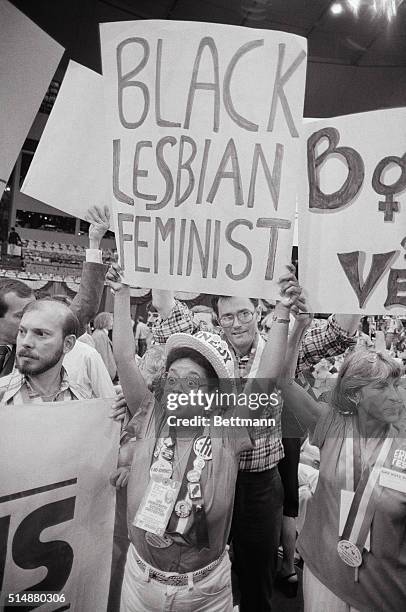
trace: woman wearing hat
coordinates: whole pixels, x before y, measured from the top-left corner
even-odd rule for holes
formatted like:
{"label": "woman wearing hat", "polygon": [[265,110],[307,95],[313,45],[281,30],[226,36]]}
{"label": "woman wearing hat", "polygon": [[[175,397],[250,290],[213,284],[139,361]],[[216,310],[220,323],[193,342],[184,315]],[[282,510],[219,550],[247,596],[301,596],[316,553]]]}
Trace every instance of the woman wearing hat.
{"label": "woman wearing hat", "polygon": [[313,435],[312,443],[320,448],[320,474],[316,490],[309,504],[304,525],[298,541],[298,549],[305,563],[303,582],[305,612],[319,612],[324,609],[333,612],[398,612],[406,609],[406,440],[399,427],[404,407],[400,385],[402,367],[393,359],[383,354],[358,349],[346,357],[331,395],[330,405],[315,401],[297,384],[282,384],[285,407],[293,411],[298,419],[308,426]]}
{"label": "woman wearing hat", "polygon": [[[233,401],[223,411],[218,404],[219,392],[233,393],[233,361],[226,344],[219,336],[201,330],[197,335],[173,334],[167,342],[166,372],[160,394],[153,396],[146,386],[132,356],[129,314],[129,288],[121,284],[117,265],[108,272],[109,283],[115,291],[115,311],[114,346],[121,384],[130,410],[134,415],[132,432],[137,438],[127,489],[128,501],[128,525],[131,544],[129,549],[122,591],[121,612],[154,611],[158,610],[232,612],[231,576],[226,544],[230,529],[239,453],[253,446],[247,428],[242,426],[213,426],[214,415],[246,417],[251,411],[246,407],[239,410]],[[295,276],[290,272],[281,279],[281,300],[276,313],[279,324],[274,326],[261,362],[258,378],[268,378],[271,392],[278,375],[276,355],[285,350],[290,308],[300,291]],[[269,393],[269,404],[273,410],[278,409],[279,400],[277,394]],[[208,396],[215,397],[210,412]]]}

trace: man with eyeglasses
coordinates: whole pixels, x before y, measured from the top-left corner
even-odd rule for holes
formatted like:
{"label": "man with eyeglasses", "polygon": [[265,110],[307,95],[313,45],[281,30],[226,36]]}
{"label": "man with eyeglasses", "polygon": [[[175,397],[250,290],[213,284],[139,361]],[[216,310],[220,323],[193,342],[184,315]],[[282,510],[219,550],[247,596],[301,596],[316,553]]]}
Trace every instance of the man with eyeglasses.
{"label": "man with eyeglasses", "polygon": [[[277,414],[271,414],[277,422],[271,433],[258,428],[255,438],[255,449],[241,453],[239,474],[237,482],[232,529],[234,554],[233,567],[238,577],[240,595],[240,612],[257,611],[266,612],[271,610],[272,587],[276,573],[277,557],[281,529],[283,502],[283,490],[277,466],[284,455],[280,417],[280,409],[276,407]],[[258,325],[261,315],[257,299],[223,296],[214,296],[211,304],[217,316],[221,329],[234,357],[236,378],[244,379],[255,377],[265,343],[259,332]],[[297,372],[304,372],[322,358],[343,353],[351,345],[360,318],[350,315],[331,315],[323,326],[303,332],[298,359]],[[172,297],[166,306],[166,311],[159,324],[153,331],[154,342],[163,343],[173,332],[193,330],[193,315],[186,307]]]}
{"label": "man with eyeglasses", "polygon": [[[252,610],[271,611],[272,588],[277,568],[277,557],[282,521],[284,493],[277,464],[285,457],[282,443],[281,412],[278,405],[271,416],[276,419],[276,425],[270,432],[263,428],[254,429],[255,448],[241,453],[231,533],[233,545],[233,569],[237,575],[240,594],[240,612],[247,612]],[[235,357],[235,372],[242,380],[255,377],[265,343],[257,328],[261,315],[257,299],[221,296],[212,298],[212,306],[216,313],[223,333]],[[351,343],[360,317],[346,315],[332,315],[324,327],[308,331],[303,337],[300,346],[297,373],[304,371],[323,357],[344,352]],[[273,323],[284,322],[277,319]]]}

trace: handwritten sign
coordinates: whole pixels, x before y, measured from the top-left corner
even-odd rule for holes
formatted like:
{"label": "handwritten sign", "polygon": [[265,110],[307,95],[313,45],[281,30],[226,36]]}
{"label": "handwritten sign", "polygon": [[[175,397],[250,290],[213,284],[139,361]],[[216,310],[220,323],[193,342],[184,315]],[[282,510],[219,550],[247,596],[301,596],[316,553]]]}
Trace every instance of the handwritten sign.
{"label": "handwritten sign", "polygon": [[107,130],[109,141],[109,184],[121,262],[128,284],[158,288],[170,286],[187,291],[265,297],[275,295],[275,283],[290,258],[295,207],[295,194],[300,162],[299,133],[301,126],[306,64],[306,40],[290,34],[213,24],[164,21],[101,24],[101,36]]}
{"label": "handwritten sign", "polygon": [[69,214],[84,219],[88,208],[95,204],[101,205],[108,204],[107,161],[108,149],[103,153],[104,118],[102,77],[95,72],[71,60],[52,111],[22,187],[23,193]]}
{"label": "handwritten sign", "polygon": [[108,418],[111,402],[104,400],[60,402],[1,407],[0,412],[0,427],[2,434],[0,456],[0,609],[15,609],[7,606],[9,593],[17,593],[20,597],[48,592],[54,593],[53,600],[35,599],[23,599],[25,610],[34,608],[45,612],[62,609],[106,611],[109,583],[114,521],[115,493],[108,480],[117,462],[119,427]]}
{"label": "handwritten sign", "polygon": [[406,300],[406,108],[398,108],[322,120],[307,124],[307,180],[303,186],[303,197],[299,197],[299,240],[300,280],[308,293],[312,311],[372,314],[404,314]]}
{"label": "handwritten sign", "polygon": [[64,51],[62,47],[22,13],[6,0],[0,0],[0,168],[0,197],[1,197],[20,151]]}

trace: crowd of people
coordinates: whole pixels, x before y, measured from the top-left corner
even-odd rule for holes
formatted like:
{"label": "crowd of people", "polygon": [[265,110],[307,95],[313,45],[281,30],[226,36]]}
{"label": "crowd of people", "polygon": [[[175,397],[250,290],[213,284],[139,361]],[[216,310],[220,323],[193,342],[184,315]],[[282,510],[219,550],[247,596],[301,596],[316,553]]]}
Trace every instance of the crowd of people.
{"label": "crowd of people", "polygon": [[[212,296],[212,305],[190,309],[168,290],[152,290],[151,320],[130,320],[130,288],[123,283],[119,264],[104,268],[99,244],[109,225],[109,211],[94,207],[90,213],[89,244],[76,299],[36,299],[32,289],[17,279],[0,279],[0,405],[108,398],[112,403],[112,415],[122,426],[117,468],[109,479],[117,491],[117,498],[108,610],[125,612],[186,611],[228,612],[237,604],[241,612],[271,611],[274,586],[293,598],[299,589],[294,556],[298,553],[304,562],[303,587],[305,612],[397,612],[406,608],[406,482],[405,397],[402,381],[405,352],[405,328],[399,318],[361,320],[358,315],[333,314],[323,321],[309,313],[292,264],[279,280],[279,297],[274,307],[265,309],[257,299],[237,296]],[[105,279],[114,295],[114,313],[98,313]],[[278,563],[279,547],[284,558]]]}

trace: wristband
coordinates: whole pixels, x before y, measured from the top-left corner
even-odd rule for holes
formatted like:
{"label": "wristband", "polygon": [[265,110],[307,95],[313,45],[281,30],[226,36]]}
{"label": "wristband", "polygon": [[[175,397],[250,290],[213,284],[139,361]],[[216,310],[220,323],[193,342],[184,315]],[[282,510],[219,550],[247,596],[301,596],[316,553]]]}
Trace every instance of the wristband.
{"label": "wristband", "polygon": [[272,320],[278,323],[284,323],[289,324],[290,322],[290,320],[289,319],[285,319],[276,315],[275,314],[272,318]]}

